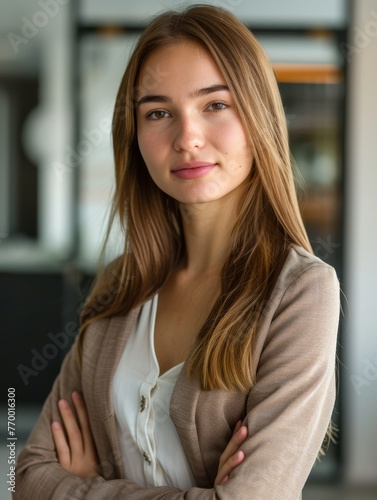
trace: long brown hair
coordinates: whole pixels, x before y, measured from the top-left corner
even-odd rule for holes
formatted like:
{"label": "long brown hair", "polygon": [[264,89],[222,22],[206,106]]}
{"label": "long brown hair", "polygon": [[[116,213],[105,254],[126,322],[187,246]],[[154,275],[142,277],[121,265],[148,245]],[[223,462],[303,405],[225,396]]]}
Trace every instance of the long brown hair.
{"label": "long brown hair", "polygon": [[[235,17],[227,11],[217,7],[196,5],[179,12],[167,12],[154,19],[143,32],[134,50],[121,82],[116,99],[112,130],[115,165],[116,186],[108,234],[116,220],[124,232],[124,252],[99,275],[89,300],[83,308],[81,336],[91,321],[116,315],[123,315],[144,302],[159,290],[185,255],[181,215],[176,201],[161,191],[153,182],[141,155],[136,137],[135,97],[141,69],[149,55],[155,50],[185,40],[195,41],[208,50],[222,73],[229,88],[250,143],[254,159],[247,188],[239,206],[239,214],[233,229],[228,256],[221,272],[221,286],[220,293],[198,335],[187,365],[189,376],[198,378],[204,390],[218,389],[249,391],[255,381],[255,367],[252,363],[252,350],[259,319],[293,242],[311,251],[299,210],[294,184],[285,117],[274,72],[264,51],[251,32]],[[161,77],[151,71],[151,79]]]}

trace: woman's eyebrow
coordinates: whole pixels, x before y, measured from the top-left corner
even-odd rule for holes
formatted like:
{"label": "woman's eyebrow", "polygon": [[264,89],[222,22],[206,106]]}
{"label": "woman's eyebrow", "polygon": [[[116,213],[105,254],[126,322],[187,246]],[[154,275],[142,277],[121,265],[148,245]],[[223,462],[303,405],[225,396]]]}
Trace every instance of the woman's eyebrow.
{"label": "woman's eyebrow", "polygon": [[189,93],[189,97],[191,98],[195,98],[204,96],[218,91],[229,91],[229,89],[227,85],[221,84],[216,84],[211,86],[193,91],[193,92]]}
{"label": "woman's eyebrow", "polygon": [[[189,93],[189,98],[196,98],[211,94],[212,93],[220,91],[229,91],[228,86],[223,84],[216,84],[211,86],[199,89]],[[172,102],[171,98],[165,95],[155,95],[147,94],[139,99],[136,103],[138,107],[143,104],[153,102],[161,103]]]}

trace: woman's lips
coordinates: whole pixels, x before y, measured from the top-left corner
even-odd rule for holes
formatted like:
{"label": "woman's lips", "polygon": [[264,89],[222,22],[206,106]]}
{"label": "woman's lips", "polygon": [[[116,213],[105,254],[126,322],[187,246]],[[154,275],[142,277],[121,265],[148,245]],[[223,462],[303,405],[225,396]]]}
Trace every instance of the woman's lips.
{"label": "woman's lips", "polygon": [[201,177],[205,175],[214,168],[216,167],[216,164],[208,162],[196,161],[187,162],[180,165],[174,169],[172,171],[174,175],[182,179],[193,179]]}

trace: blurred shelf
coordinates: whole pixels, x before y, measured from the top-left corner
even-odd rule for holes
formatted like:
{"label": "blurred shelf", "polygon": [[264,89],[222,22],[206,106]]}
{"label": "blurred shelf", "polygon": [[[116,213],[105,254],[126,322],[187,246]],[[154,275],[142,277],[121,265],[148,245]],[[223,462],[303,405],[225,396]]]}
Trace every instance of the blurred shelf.
{"label": "blurred shelf", "polygon": [[330,84],[341,83],[343,80],[343,73],[341,69],[335,65],[325,64],[305,64],[283,63],[274,63],[273,65],[278,81],[286,83],[302,83],[325,84]]}

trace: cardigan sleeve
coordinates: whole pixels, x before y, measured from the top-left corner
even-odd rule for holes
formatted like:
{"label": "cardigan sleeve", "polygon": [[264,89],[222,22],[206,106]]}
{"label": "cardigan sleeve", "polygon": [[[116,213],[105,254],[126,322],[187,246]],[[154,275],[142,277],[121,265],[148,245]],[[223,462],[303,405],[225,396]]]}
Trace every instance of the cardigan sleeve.
{"label": "cardigan sleeve", "polygon": [[99,500],[105,498],[135,500],[208,500],[212,499],[233,500],[298,500],[301,496],[301,492],[323,441],[335,401],[335,356],[339,311],[339,285],[333,268],[323,264],[315,264],[304,270],[283,293],[270,325],[258,365],[257,380],[247,399],[247,414],[244,422],[248,427],[248,438],[241,447],[245,454],[245,461],[234,470],[228,483],[214,488],[195,488],[185,491],[172,487],[142,487],[126,479],[115,479],[107,480],[103,477],[85,480],[64,471],[58,463],[50,429],[52,419],[58,418],[57,402],[61,396],[81,389],[80,374],[76,361],[76,351],[75,346],[67,357],[30,440],[20,456],[17,471],[15,500],[42,499],[86,499]]}

